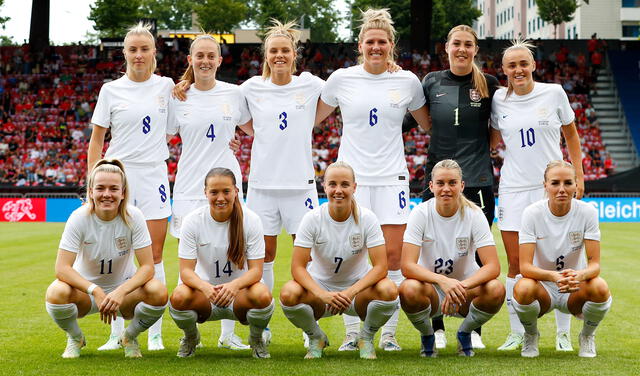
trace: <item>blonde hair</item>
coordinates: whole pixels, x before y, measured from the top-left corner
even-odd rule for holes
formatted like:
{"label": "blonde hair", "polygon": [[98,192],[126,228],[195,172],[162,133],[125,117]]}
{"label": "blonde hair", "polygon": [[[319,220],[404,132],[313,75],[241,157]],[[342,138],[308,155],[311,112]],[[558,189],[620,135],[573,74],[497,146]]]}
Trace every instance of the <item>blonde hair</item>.
{"label": "blonde hair", "polygon": [[123,198],[118,208],[118,214],[122,219],[126,226],[130,227],[129,220],[129,214],[127,210],[127,206],[129,197],[129,190],[126,176],[124,170],[124,166],[122,162],[116,159],[100,159],[95,165],[89,174],[87,181],[87,191],[89,210],[89,214],[95,213],[95,206],[94,199],[92,196],[92,190],[95,184],[96,175],[101,172],[118,174],[120,176],[122,184]]}
{"label": "blonde hair", "polygon": [[[503,60],[507,53],[518,50],[525,50],[528,54],[532,63],[536,62],[535,61],[534,56],[532,50],[537,46],[530,42],[525,39],[518,38],[511,41],[511,46],[507,47],[503,52]],[[509,79],[507,83],[508,85],[507,92],[505,98],[507,98],[511,95],[513,91],[513,86]]]}
{"label": "blonde hair", "polygon": [[[350,165],[343,161],[338,161],[329,165],[326,169],[324,174],[325,178],[331,169],[342,168],[347,170],[350,172],[352,180],[355,184],[355,173],[353,169]],[[359,225],[359,215],[358,206],[356,201],[353,196],[351,199],[351,208],[352,214],[354,218],[354,222]]]}
{"label": "blonde hair", "polygon": [[[472,83],[475,90],[480,94],[481,98],[487,98],[490,96],[487,82],[486,78],[481,70],[477,65],[474,60],[472,63]],[[449,32],[447,36],[447,44],[455,32],[465,32],[469,33],[473,36],[474,40],[475,47],[478,48],[478,38],[477,34],[474,29],[467,25],[459,25],[452,28]]]}
{"label": "blonde hair", "polygon": [[[134,36],[143,36],[148,37],[151,41],[155,51],[155,39],[151,31],[152,25],[141,22],[130,28],[126,34],[124,40],[125,46],[128,38]],[[152,74],[155,72],[157,65],[155,54],[151,65],[150,72]],[[128,71],[128,62],[126,68]],[[122,51],[125,51],[124,47]]]}
{"label": "blonde hair", "polygon": [[[231,215],[229,219],[228,234],[228,238],[229,246],[227,252],[227,258],[236,265],[238,269],[242,269],[246,260],[245,253],[246,244],[245,243],[243,221],[243,212],[239,197],[237,194],[233,204]],[[219,167],[210,170],[207,174],[204,181],[205,189],[209,178],[220,176],[226,177],[230,179],[234,187],[236,187],[236,179],[234,174],[230,169]]]}
{"label": "blonde hair", "polygon": [[553,160],[548,163],[545,169],[544,174],[544,181],[545,183],[548,179],[547,175],[550,170],[557,167],[562,167],[571,169],[574,173],[574,179],[576,179],[576,171],[574,166],[570,163],[566,161],[562,160]]}
{"label": "blonde hair", "polygon": [[[222,55],[221,54],[221,50],[219,42],[211,35],[207,33],[203,33],[197,37],[191,42],[189,51],[189,55],[193,55],[193,51],[195,46],[197,42],[204,40],[208,40],[213,41],[217,48],[218,56]],[[190,63],[181,78],[181,81],[186,81],[190,83],[195,82],[194,72],[192,64]]]}
{"label": "blonde hair", "polygon": [[[448,159],[444,159],[437,163],[433,168],[431,172],[431,181],[433,181],[436,171],[441,169],[456,170],[462,183],[462,176],[463,178],[462,170],[459,165],[455,160]],[[458,206],[460,213],[461,218],[465,218],[464,217],[465,206],[473,210],[479,209],[477,205],[471,201],[466,198],[461,191],[457,199]]]}
{"label": "blonde hair", "polygon": [[[270,40],[275,37],[286,37],[291,43],[293,52],[297,57],[297,48],[301,33],[300,30],[296,29],[297,25],[293,20],[284,24],[277,20],[272,18],[271,21],[272,25],[267,29],[262,47],[263,56],[264,58],[262,76],[265,80],[271,77],[271,70],[266,59],[267,51],[267,47]],[[291,74],[296,72],[297,68],[295,58],[291,67]]]}
{"label": "blonde hair", "polygon": [[[368,9],[362,13],[362,22],[357,41],[362,42],[365,34],[368,30],[375,29],[379,29],[386,32],[389,40],[393,45],[392,50],[388,57],[389,61],[391,62],[395,61],[397,57],[396,44],[396,31],[393,25],[394,23],[389,12],[389,8],[383,8],[379,9]],[[364,60],[361,52],[358,57],[358,63],[362,64]]]}

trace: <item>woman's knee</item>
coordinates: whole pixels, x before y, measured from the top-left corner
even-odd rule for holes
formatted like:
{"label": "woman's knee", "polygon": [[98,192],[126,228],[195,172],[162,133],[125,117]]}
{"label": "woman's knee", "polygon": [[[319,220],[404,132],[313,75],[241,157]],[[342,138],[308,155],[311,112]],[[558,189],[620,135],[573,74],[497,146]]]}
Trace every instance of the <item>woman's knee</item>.
{"label": "woman's knee", "polygon": [[291,306],[296,305],[300,302],[300,298],[303,291],[302,287],[295,281],[291,280],[286,283],[281,289],[279,298],[281,303],[286,306]]}
{"label": "woman's knee", "polygon": [[54,304],[65,304],[70,303],[73,290],[73,287],[66,283],[58,280],[56,280],[51,283],[47,289],[46,294],[46,302]]}

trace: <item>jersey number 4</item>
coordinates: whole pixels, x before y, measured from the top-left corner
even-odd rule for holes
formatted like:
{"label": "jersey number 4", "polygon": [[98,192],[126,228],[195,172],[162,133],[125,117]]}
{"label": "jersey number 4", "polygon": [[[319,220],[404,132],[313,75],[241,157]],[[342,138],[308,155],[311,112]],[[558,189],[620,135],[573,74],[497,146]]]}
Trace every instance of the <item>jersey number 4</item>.
{"label": "jersey number 4", "polygon": [[[222,272],[230,276],[233,272],[230,261],[227,261],[222,270]],[[217,259],[215,262],[216,271],[216,275],[215,278],[220,278],[220,271],[219,262]]]}
{"label": "jersey number 4", "polygon": [[210,125],[207,131],[206,136],[206,137],[210,139],[211,142],[213,142],[216,136],[215,135],[215,129],[213,124],[210,124]]}

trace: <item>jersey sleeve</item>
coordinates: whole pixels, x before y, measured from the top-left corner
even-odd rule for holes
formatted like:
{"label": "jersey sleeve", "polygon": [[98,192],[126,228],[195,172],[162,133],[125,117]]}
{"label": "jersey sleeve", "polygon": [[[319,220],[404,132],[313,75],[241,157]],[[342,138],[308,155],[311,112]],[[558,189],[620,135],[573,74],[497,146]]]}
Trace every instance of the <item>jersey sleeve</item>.
{"label": "jersey sleeve", "polygon": [[108,89],[107,85],[103,85],[100,90],[98,98],[94,110],[91,121],[91,123],[105,128],[109,128],[111,124],[111,112]]}
{"label": "jersey sleeve", "polygon": [[74,253],[79,253],[84,236],[82,226],[83,219],[88,220],[89,218],[85,211],[77,211],[79,210],[73,212],[67,221],[59,244],[59,248]]}
{"label": "jersey sleeve", "polygon": [[481,210],[477,209],[473,209],[472,237],[474,243],[476,248],[479,248],[487,246],[495,246],[495,242],[489,226],[485,217]]}
{"label": "jersey sleeve", "polygon": [[404,242],[419,246],[422,246],[424,237],[424,233],[427,219],[426,212],[426,207],[424,205],[420,205],[411,211],[403,238],[403,242]]}
{"label": "jersey sleeve", "polygon": [[491,108],[490,123],[491,127],[497,130],[499,130],[498,119],[498,107],[499,107],[497,98],[495,98],[499,95],[501,95],[502,91],[498,90],[493,95]]}
{"label": "jersey sleeve", "polygon": [[341,68],[332,74],[327,80],[322,90],[321,97],[322,101],[329,105],[329,106],[336,107],[339,105],[338,97],[339,83],[339,77],[341,74]]}
{"label": "jersey sleeve", "polygon": [[373,213],[367,212],[363,219],[365,232],[365,245],[367,248],[371,248],[386,244],[381,227],[377,218]]}
{"label": "jersey sleeve", "polygon": [[298,228],[295,239],[294,246],[306,248],[313,248],[314,242],[316,235],[316,227],[314,221],[315,215],[315,210],[323,210],[320,208],[311,211],[305,214]]}
{"label": "jersey sleeve", "polygon": [[167,124],[167,128],[166,133],[172,135],[179,133],[180,129],[180,125],[178,121],[176,116],[178,104],[178,99],[171,97],[169,100]]}
{"label": "jersey sleeve", "polygon": [[135,250],[143,248],[151,245],[152,244],[149,231],[148,230],[145,219],[141,211],[134,208],[136,210],[129,209],[129,217],[131,221],[132,237],[132,249]]}
{"label": "jersey sleeve", "polygon": [[585,207],[584,214],[586,218],[584,237],[584,239],[590,240],[601,241],[601,235],[599,227],[599,218],[597,210],[588,203]]}
{"label": "jersey sleeve", "polygon": [[485,75],[485,76],[487,83],[490,98],[493,98],[493,96],[500,86],[500,84],[497,78],[492,75],[486,74]]}
{"label": "jersey sleeve", "polygon": [[248,260],[260,259],[264,259],[265,255],[265,248],[264,235],[261,220],[257,215],[251,215],[244,231],[245,231],[246,256]]}
{"label": "jersey sleeve", "polygon": [[425,105],[426,101],[424,91],[421,84],[419,79],[412,73],[409,74],[411,75],[410,86],[412,100],[408,107],[408,111],[414,111],[420,108]]}
{"label": "jersey sleeve", "polygon": [[536,243],[535,223],[534,219],[536,215],[540,215],[534,210],[534,206],[528,206],[524,211],[522,215],[521,223],[521,227],[519,233],[519,244]]}
{"label": "jersey sleeve", "polygon": [[185,218],[180,230],[180,237],[178,253],[179,258],[186,259],[197,259],[197,229],[198,225],[197,220],[199,217],[195,212]]}
{"label": "jersey sleeve", "polygon": [[252,117],[250,112],[249,111],[248,104],[246,99],[241,88],[238,88],[237,93],[238,93],[237,98],[238,98],[239,112],[240,117],[239,115],[238,125],[242,125],[248,122]]}
{"label": "jersey sleeve", "polygon": [[[432,87],[432,86],[436,72],[429,72],[423,79],[421,83],[421,85],[423,89],[423,93],[425,97],[425,101],[428,97],[429,98]],[[426,104],[429,105],[429,103]]]}
{"label": "jersey sleeve", "polygon": [[575,117],[575,114],[569,102],[568,98],[566,94],[560,85],[555,85],[557,92],[557,102],[558,104],[557,113],[562,124],[563,125],[567,125],[574,121]]}

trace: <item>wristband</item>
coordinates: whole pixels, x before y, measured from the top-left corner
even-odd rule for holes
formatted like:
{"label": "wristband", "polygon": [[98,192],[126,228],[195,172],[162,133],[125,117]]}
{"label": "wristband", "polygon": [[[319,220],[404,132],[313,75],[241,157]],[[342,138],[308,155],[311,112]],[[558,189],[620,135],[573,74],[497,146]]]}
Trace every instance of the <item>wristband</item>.
{"label": "wristband", "polygon": [[98,287],[95,283],[92,283],[87,289],[87,291],[86,291],[88,295],[93,295],[94,290]]}

